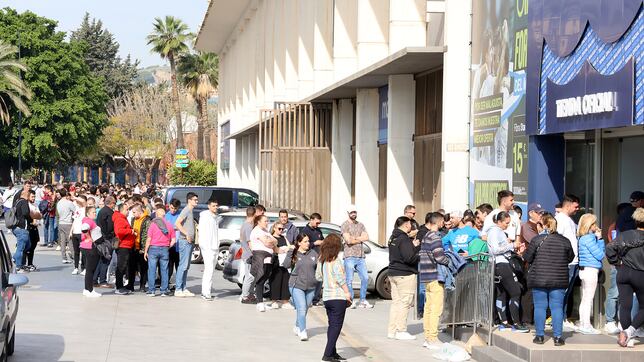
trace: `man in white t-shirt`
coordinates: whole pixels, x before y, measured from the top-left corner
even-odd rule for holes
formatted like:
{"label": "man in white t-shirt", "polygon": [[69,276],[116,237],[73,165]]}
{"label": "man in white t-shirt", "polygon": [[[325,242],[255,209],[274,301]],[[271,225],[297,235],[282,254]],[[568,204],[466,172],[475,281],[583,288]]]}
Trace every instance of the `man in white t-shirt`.
{"label": "man in white t-shirt", "polygon": [[557,222],[557,233],[567,238],[572,245],[575,257],[569,265],[569,284],[564,297],[565,320],[564,325],[566,329],[570,330],[575,328],[574,324],[568,320],[573,309],[569,302],[573,292],[573,288],[579,272],[578,265],[578,251],[577,226],[571,217],[575,215],[579,209],[579,198],[570,194],[565,194],[561,204],[561,211],[556,214],[555,218]]}
{"label": "man in white t-shirt", "polygon": [[481,232],[481,236],[483,239],[487,239],[487,233],[491,227],[495,225],[494,219],[497,214],[502,211],[508,212],[510,216],[510,223],[505,231],[509,239],[513,241],[520,235],[521,229],[521,221],[518,215],[513,209],[514,203],[514,194],[508,190],[503,190],[498,192],[497,199],[499,206],[486,216],[483,227]]}

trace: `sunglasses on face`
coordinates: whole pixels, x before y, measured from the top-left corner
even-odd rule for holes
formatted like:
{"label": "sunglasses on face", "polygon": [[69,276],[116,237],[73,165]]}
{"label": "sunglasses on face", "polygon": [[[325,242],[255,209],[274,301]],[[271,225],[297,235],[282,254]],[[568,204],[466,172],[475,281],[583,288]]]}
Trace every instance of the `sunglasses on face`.
{"label": "sunglasses on face", "polygon": [[283,228],[276,228],[277,231],[283,231]]}

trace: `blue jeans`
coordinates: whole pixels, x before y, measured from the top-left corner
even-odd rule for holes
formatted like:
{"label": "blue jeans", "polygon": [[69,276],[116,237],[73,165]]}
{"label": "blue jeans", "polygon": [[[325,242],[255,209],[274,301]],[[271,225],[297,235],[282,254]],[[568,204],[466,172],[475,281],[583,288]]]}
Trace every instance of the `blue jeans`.
{"label": "blue jeans", "polygon": [[571,301],[572,296],[574,293],[574,285],[578,277],[579,273],[579,267],[576,263],[575,265],[569,265],[569,285],[565,292],[564,301],[564,308],[565,318],[570,317],[572,313],[573,305]]}
{"label": "blue jeans", "polygon": [[161,284],[160,289],[161,293],[168,292],[168,274],[169,252],[168,247],[156,246],[150,246],[148,250],[148,292],[154,293],[156,276],[157,264],[160,264]]}
{"label": "blue jeans", "polygon": [[51,241],[51,243],[55,242],[54,234],[55,222],[55,217],[51,217],[46,213],[44,217],[44,234],[43,245],[48,245]]}
{"label": "blue jeans", "polygon": [[296,327],[301,331],[306,330],[306,317],[309,307],[312,303],[315,293],[316,289],[303,290],[295,287],[289,288],[296,310]]}
{"label": "blue jeans", "polygon": [[361,282],[360,291],[360,301],[366,300],[366,296],[368,283],[368,272],[365,260],[365,258],[351,257],[347,257],[344,261],[347,285],[351,291],[352,285],[354,270],[357,271]]}
{"label": "blue jeans", "polygon": [[179,264],[177,269],[176,278],[176,290],[184,290],[186,286],[187,276],[190,265],[191,254],[194,247],[194,243],[190,243],[184,239],[179,239],[177,242],[179,250]]}
{"label": "blue jeans", "polygon": [[13,233],[17,240],[17,245],[15,253],[13,257],[15,264],[16,268],[21,268],[23,265],[23,255],[25,251],[29,249],[30,243],[29,231],[25,229],[19,228],[14,228]]}
{"label": "blue jeans", "polygon": [[564,309],[564,301],[565,289],[539,288],[533,288],[534,318],[536,334],[538,336],[544,336],[545,332],[546,311],[549,305],[551,311],[553,334],[554,337],[561,337],[563,331]]}
{"label": "blue jeans", "polygon": [[52,230],[50,235],[49,244],[53,245],[53,244],[57,243],[58,239],[58,221],[57,217],[52,217],[53,230]]}
{"label": "blue jeans", "polygon": [[615,322],[617,316],[618,290],[616,281],[617,271],[615,266],[610,266],[610,284],[607,294],[605,304],[605,313],[607,322]]}

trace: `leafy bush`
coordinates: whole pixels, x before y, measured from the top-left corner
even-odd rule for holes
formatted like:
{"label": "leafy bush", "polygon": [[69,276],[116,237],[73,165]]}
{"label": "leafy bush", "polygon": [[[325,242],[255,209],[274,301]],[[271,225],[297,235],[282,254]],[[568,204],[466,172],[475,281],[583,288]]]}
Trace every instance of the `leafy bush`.
{"label": "leafy bush", "polygon": [[216,185],[217,183],[217,169],[216,164],[203,160],[190,160],[189,166],[186,168],[171,167],[168,172],[170,184],[175,185],[211,186]]}

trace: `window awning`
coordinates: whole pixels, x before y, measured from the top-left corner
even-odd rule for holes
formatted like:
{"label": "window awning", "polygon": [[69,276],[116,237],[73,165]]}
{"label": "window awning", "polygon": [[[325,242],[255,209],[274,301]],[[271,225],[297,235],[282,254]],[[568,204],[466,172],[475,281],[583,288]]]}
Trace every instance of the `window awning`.
{"label": "window awning", "polygon": [[379,61],[357,72],[302,100],[304,102],[326,102],[334,99],[349,98],[355,97],[357,88],[377,88],[388,84],[388,76],[399,74],[416,74],[442,67],[443,63],[443,54],[446,50],[446,47],[440,46],[434,47],[410,47],[402,49]]}

